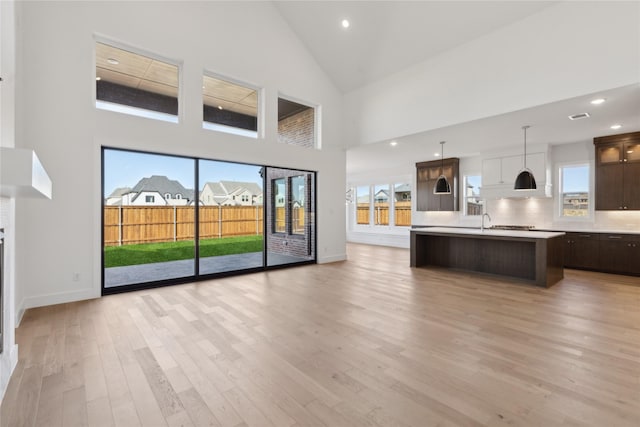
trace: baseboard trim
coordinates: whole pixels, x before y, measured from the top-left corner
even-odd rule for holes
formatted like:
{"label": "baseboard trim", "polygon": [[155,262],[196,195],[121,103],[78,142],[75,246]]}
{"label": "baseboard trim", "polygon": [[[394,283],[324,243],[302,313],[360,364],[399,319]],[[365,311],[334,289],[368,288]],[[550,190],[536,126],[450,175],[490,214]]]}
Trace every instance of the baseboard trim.
{"label": "baseboard trim", "polygon": [[410,240],[409,235],[386,234],[380,233],[350,232],[347,235],[347,241],[351,243],[355,243],[385,246],[403,248],[408,249],[410,246]]}
{"label": "baseboard trim", "polygon": [[[48,294],[24,298],[20,307],[18,307],[18,315],[21,320],[26,310],[32,308],[53,305],[84,300],[98,298],[101,295],[96,295],[95,289],[84,289],[77,291],[72,291]],[[19,321],[15,323],[19,326]]]}
{"label": "baseboard trim", "polygon": [[345,261],[347,258],[346,253],[342,254],[319,257],[318,260],[318,264],[323,264],[335,262]]}

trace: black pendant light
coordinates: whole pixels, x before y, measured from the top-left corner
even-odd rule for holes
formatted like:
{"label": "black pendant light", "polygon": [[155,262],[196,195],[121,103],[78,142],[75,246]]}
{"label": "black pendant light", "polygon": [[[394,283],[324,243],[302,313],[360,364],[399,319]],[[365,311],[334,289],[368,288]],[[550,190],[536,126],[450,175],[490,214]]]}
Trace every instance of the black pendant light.
{"label": "black pendant light", "polygon": [[447,179],[444,175],[444,161],[443,148],[446,141],[440,141],[441,147],[441,156],[442,160],[441,167],[441,174],[438,178],[435,186],[434,187],[434,194],[451,194],[451,188],[449,183]]}
{"label": "black pendant light", "polygon": [[524,166],[518,175],[515,181],[514,190],[535,190],[537,187],[536,182],[531,170],[526,167],[526,131],[531,126],[523,126],[522,128],[524,131]]}

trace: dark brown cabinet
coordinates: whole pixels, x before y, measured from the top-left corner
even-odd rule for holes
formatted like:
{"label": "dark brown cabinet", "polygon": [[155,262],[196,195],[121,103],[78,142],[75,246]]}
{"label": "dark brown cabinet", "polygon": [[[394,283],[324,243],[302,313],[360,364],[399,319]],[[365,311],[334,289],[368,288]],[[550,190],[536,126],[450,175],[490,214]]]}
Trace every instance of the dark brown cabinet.
{"label": "dark brown cabinet", "polygon": [[599,265],[599,236],[595,234],[585,233],[566,233],[565,237],[566,242],[565,251],[565,267],[581,269],[598,269]]}
{"label": "dark brown cabinet", "polygon": [[600,251],[600,266],[599,270],[604,272],[628,274],[640,274],[640,236],[619,234],[601,234],[599,247]]}
{"label": "dark brown cabinet", "polygon": [[564,267],[591,270],[617,274],[640,275],[640,234],[607,233],[567,232],[565,236],[565,244]]}
{"label": "dark brown cabinet", "polygon": [[[416,194],[416,206],[418,211],[459,211],[458,194],[459,158],[450,158],[442,160],[416,163],[417,173]],[[434,194],[434,189],[437,179],[442,173],[447,179],[451,187],[451,194],[443,194],[445,195]]]}
{"label": "dark brown cabinet", "polygon": [[595,203],[596,210],[640,210],[640,132],[594,138],[596,163],[595,180]]}

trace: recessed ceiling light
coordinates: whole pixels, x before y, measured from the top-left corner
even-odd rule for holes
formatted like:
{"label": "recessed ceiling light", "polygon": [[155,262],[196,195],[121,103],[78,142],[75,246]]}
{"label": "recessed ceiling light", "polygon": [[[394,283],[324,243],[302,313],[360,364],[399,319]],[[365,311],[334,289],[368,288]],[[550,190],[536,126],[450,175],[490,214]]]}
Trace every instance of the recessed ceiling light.
{"label": "recessed ceiling light", "polygon": [[395,141],[391,141],[390,144],[392,146],[397,146],[398,142],[397,144],[397,141],[393,140]]}
{"label": "recessed ceiling light", "polygon": [[596,98],[598,99],[593,99],[590,103],[594,105],[599,105],[605,102],[607,100],[604,98]]}
{"label": "recessed ceiling light", "polygon": [[616,130],[621,128],[623,126],[620,124],[615,124],[613,125],[609,128]]}
{"label": "recessed ceiling light", "polygon": [[220,104],[218,107],[219,110],[222,110],[223,108]]}
{"label": "recessed ceiling light", "polygon": [[439,157],[440,155],[440,153],[436,153],[438,152],[434,153],[435,158],[436,157]]}
{"label": "recessed ceiling light", "polygon": [[342,27],[346,29],[347,28],[349,28],[350,24],[349,20],[345,19],[344,18],[341,22]]}
{"label": "recessed ceiling light", "polygon": [[108,58],[107,61],[110,64],[114,65],[118,65],[119,63],[120,62],[116,59],[112,58]]}
{"label": "recessed ceiling light", "polygon": [[96,76],[96,81],[100,81],[101,79],[102,78],[98,76],[97,78]]}

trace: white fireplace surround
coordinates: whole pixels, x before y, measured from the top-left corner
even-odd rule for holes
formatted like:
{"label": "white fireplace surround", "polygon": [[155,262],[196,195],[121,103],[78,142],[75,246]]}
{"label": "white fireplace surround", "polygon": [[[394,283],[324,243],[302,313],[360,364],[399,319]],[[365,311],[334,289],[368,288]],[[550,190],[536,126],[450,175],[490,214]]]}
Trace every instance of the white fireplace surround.
{"label": "white fireplace surround", "polygon": [[3,352],[0,356],[0,403],[7,387],[11,374],[17,365],[18,357],[18,347],[15,343],[15,329],[16,325],[15,306],[15,261],[14,254],[15,252],[14,225],[15,200],[10,198],[0,197],[0,228],[4,229],[4,262],[2,271],[3,277],[3,302],[5,305],[3,322],[4,326],[3,338]]}

